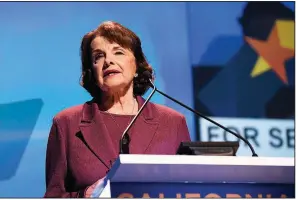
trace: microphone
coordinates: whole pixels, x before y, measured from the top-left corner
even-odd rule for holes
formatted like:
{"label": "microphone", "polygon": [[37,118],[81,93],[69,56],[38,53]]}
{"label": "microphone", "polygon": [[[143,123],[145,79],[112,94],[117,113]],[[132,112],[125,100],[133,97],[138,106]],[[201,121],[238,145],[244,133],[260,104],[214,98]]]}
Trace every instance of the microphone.
{"label": "microphone", "polygon": [[[135,116],[124,131],[121,137],[120,142],[120,146],[119,150],[120,150],[119,154],[129,154],[129,148],[130,138],[128,134],[128,132],[134,123],[135,121],[141,113],[144,108],[147,104],[155,92],[156,91],[156,87],[155,86],[151,86],[153,87],[153,91],[151,92],[149,96],[143,104],[142,106]],[[150,74],[146,74],[146,77],[151,77],[151,74],[147,71],[145,71],[149,73]]]}
{"label": "microphone", "polygon": [[254,149],[248,140],[241,136],[241,135],[234,132],[220,124],[213,120],[207,117],[195,110],[182,103],[166,94],[156,88],[156,87],[152,82],[150,76],[151,78],[151,76],[150,72],[146,71],[143,73],[145,77],[147,77],[148,82],[149,80],[149,85],[155,89],[155,91],[170,99],[171,100],[185,108],[191,111],[197,115],[216,125],[240,139],[246,143],[249,147],[252,153],[253,158],[254,157],[258,157],[259,156],[255,153]]}

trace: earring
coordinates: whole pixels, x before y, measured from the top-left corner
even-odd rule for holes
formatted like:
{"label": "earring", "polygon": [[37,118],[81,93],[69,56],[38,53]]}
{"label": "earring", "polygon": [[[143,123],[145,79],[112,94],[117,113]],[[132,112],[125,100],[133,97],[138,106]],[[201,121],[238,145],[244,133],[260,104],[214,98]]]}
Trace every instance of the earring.
{"label": "earring", "polygon": [[137,72],[134,76],[135,78],[138,77],[138,73]]}

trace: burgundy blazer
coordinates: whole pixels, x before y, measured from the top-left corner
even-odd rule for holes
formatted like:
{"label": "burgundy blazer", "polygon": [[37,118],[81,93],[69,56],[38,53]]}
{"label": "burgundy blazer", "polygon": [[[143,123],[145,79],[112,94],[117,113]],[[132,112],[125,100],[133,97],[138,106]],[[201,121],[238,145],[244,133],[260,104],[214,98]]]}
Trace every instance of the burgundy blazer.
{"label": "burgundy blazer", "polygon": [[[92,100],[84,104],[63,110],[54,117],[48,140],[46,158],[46,191],[44,197],[83,197],[85,190],[99,179],[105,176],[111,167],[114,160],[117,159],[119,153],[112,148],[111,140],[106,127],[98,110],[98,105]],[[190,141],[190,138],[185,118],[183,115],[165,106],[152,103],[149,102],[129,132],[133,132],[131,137],[130,150],[130,154],[175,154],[180,142],[185,141]],[[137,100],[140,108],[144,102],[144,99],[138,95]]]}

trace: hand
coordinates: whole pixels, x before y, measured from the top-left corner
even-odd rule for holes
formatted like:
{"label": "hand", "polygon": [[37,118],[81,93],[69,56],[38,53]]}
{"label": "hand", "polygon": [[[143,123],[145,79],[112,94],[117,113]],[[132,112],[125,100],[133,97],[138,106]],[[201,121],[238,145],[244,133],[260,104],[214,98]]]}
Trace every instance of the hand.
{"label": "hand", "polygon": [[94,194],[99,195],[100,195],[101,191],[104,189],[105,185],[105,183],[104,185],[106,177],[104,177],[100,179],[90,186],[88,187],[85,193],[85,196],[83,197],[87,198],[94,197]]}

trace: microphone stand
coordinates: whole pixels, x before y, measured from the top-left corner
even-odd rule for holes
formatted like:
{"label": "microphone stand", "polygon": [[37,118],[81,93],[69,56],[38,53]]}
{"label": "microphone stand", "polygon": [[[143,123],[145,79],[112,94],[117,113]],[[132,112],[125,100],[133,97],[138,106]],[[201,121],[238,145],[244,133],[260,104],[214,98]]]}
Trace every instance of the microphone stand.
{"label": "microphone stand", "polygon": [[119,147],[120,151],[119,154],[129,154],[129,145],[130,139],[128,133],[128,132],[140,114],[151,98],[155,92],[157,87],[153,86],[153,90],[150,94],[149,96],[143,104],[142,106],[138,112],[127,127],[124,131],[121,137],[119,144],[120,148]]}
{"label": "microphone stand", "polygon": [[222,125],[207,117],[195,110],[182,103],[166,94],[156,88],[156,86],[152,83],[151,79],[149,79],[151,87],[155,88],[155,90],[159,93],[175,102],[185,108],[191,111],[199,116],[216,125],[228,132],[235,136],[236,137],[244,141],[249,147],[252,153],[253,158],[254,157],[258,157],[258,156],[255,152],[252,146],[247,139],[246,139],[239,134],[236,133],[230,130]]}

